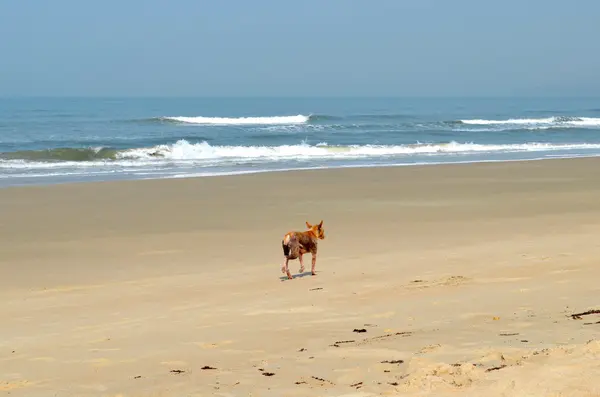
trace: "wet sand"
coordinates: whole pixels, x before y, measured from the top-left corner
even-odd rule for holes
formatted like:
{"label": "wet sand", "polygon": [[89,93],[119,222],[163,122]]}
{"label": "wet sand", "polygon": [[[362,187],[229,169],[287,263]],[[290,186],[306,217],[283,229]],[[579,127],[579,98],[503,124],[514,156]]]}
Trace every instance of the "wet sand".
{"label": "wet sand", "polygon": [[[248,396],[375,396],[379,395],[544,396],[600,396],[600,314],[570,315],[600,309],[600,197],[599,158],[505,163],[308,171],[192,179],[95,183],[0,189],[0,258],[0,393],[15,396]],[[299,261],[290,262],[294,280],[285,280],[281,271],[281,238],[286,231],[323,219],[327,237],[320,245],[316,276],[310,276],[310,256],[306,256],[307,272],[298,276]]]}

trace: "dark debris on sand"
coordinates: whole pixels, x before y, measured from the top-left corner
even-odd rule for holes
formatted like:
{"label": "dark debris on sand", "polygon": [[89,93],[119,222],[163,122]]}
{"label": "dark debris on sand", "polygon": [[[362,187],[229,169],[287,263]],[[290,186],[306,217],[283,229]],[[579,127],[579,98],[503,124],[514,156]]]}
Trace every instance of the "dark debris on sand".
{"label": "dark debris on sand", "polygon": [[600,314],[600,310],[596,309],[592,310],[589,310],[585,312],[573,314],[571,315],[572,319],[581,319],[583,315],[584,316],[594,314]]}
{"label": "dark debris on sand", "polygon": [[406,332],[398,332],[391,334],[382,335],[370,338],[373,339],[377,339],[386,338],[394,336],[408,336],[412,335],[412,332],[408,331],[404,331]]}
{"label": "dark debris on sand", "polygon": [[502,365],[494,367],[493,367],[486,369],[486,372],[489,372],[502,369],[506,367],[508,365]]}
{"label": "dark debris on sand", "polygon": [[338,345],[342,344],[353,343],[356,341],[354,340],[347,340],[343,341],[337,341],[333,344],[329,346],[336,347],[341,347]]}
{"label": "dark debris on sand", "polygon": [[353,388],[360,389],[362,387],[363,383],[364,382],[360,382],[350,385],[350,387],[355,387]]}
{"label": "dark debris on sand", "polygon": [[269,377],[275,375],[275,373],[269,372],[264,372],[266,371],[262,368],[258,368],[258,370],[263,374],[261,375]]}
{"label": "dark debris on sand", "polygon": [[334,384],[334,383],[328,380],[321,378],[313,376],[312,377],[312,378],[321,382],[328,383],[332,385]]}
{"label": "dark debris on sand", "polygon": [[400,364],[404,363],[404,360],[383,360],[385,361],[381,361],[381,363],[392,364]]}

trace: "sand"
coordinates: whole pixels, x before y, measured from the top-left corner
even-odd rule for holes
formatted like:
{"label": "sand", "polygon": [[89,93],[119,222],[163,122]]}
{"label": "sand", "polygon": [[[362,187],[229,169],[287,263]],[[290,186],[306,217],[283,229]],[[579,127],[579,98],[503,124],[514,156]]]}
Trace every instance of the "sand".
{"label": "sand", "polygon": [[[294,172],[192,179],[93,183],[0,189],[0,395],[25,396],[430,396],[600,396],[600,313],[572,318],[572,314],[600,308],[600,177],[600,158],[527,162]],[[320,244],[316,276],[298,273],[298,260],[291,263],[294,280],[286,280],[280,271],[282,234],[322,219],[328,236]]]}

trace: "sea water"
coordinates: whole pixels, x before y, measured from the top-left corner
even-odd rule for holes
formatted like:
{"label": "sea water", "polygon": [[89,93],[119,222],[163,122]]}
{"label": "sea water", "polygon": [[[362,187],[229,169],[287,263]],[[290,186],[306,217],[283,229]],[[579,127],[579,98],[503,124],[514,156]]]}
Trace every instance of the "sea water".
{"label": "sea water", "polygon": [[0,186],[126,179],[142,179],[209,176],[319,168],[388,166],[466,162],[524,160],[564,157],[596,156],[600,154],[600,99],[590,98],[0,98]]}

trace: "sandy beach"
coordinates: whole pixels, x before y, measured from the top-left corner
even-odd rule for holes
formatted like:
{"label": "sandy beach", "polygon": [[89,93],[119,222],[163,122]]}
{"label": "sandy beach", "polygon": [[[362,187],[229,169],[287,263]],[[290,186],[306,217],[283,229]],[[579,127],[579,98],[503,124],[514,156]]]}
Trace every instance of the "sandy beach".
{"label": "sandy beach", "polygon": [[[600,158],[523,162],[307,171],[204,178],[73,184],[0,189],[0,259],[0,395],[23,396],[382,396],[600,396],[600,314],[571,315],[600,309]],[[290,262],[294,280],[285,280],[281,271],[283,233],[323,219],[327,237],[320,244],[316,276],[298,273],[298,261]]]}

